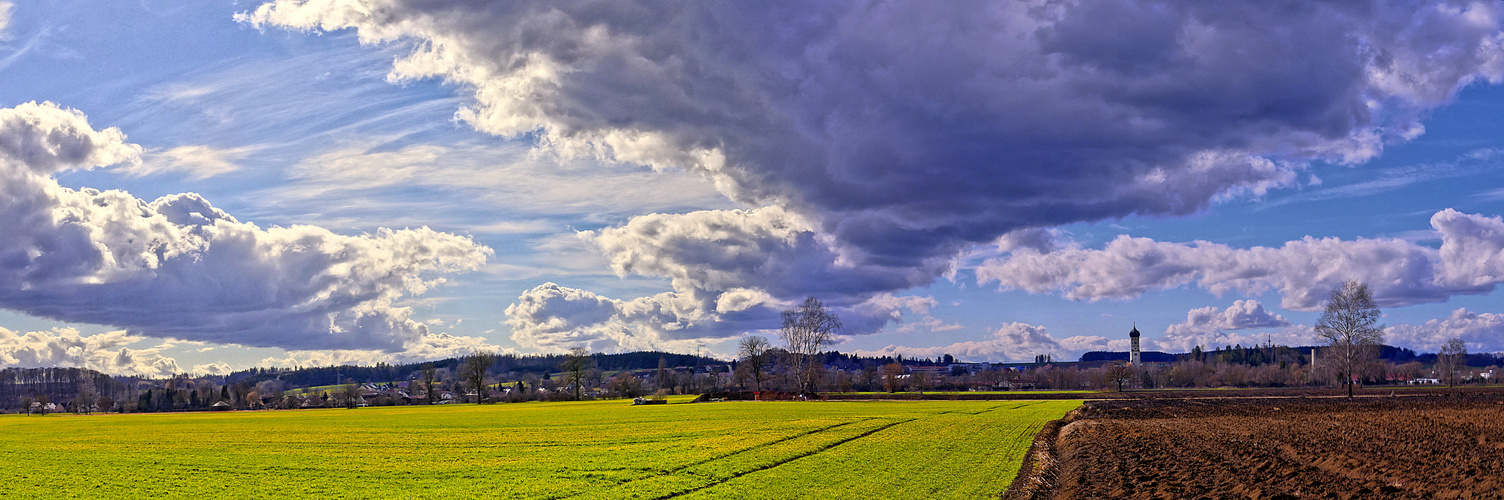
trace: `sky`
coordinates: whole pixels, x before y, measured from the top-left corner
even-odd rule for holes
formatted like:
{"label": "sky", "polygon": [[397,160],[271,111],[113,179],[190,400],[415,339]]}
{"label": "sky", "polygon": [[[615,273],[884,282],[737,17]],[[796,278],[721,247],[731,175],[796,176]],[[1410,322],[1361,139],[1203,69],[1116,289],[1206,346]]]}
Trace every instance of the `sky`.
{"label": "sky", "polygon": [[1261,344],[1309,345],[1325,298],[1346,279],[1369,283],[1384,313],[1387,343],[1431,353],[1454,336],[1475,352],[1504,352],[1504,193],[1504,8],[1499,2],[1126,2],[700,1],[137,0],[0,2],[0,366],[81,366],[121,375],[214,374],[255,367],[422,361],[483,351],[518,353],[660,350],[730,357],[747,334],[776,338],[780,312],[812,296],[829,304],[844,322],[837,351],[1008,362],[1127,348],[1129,329],[1143,331],[1146,351]]}

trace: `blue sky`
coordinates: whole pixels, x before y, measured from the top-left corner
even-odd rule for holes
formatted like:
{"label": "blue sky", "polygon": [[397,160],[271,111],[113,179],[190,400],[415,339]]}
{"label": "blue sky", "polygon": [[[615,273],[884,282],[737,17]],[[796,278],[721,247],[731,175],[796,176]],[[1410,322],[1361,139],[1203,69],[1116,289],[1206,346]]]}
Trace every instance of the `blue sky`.
{"label": "blue sky", "polygon": [[[1033,9],[1026,3],[925,8],[923,3],[797,2],[744,6],[621,2],[607,5],[459,2],[441,6],[394,0],[211,2],[135,1],[8,4],[0,45],[0,106],[17,118],[0,122],[1,156],[14,189],[0,198],[9,217],[52,215],[0,253],[27,257],[0,278],[0,364],[88,366],[115,373],[218,372],[255,366],[416,360],[486,350],[529,352],[659,349],[730,354],[741,335],[773,335],[779,310],[811,294],[833,304],[847,321],[842,351],[1008,361],[1123,347],[1134,323],[1159,350],[1263,341],[1309,344],[1322,297],[1345,278],[1370,282],[1384,305],[1391,343],[1426,351],[1459,336],[1475,351],[1504,351],[1504,309],[1493,293],[1504,275],[1504,146],[1499,119],[1504,108],[1504,12],[1489,2],[1310,8],[1288,13],[1250,3],[1135,2]],[[88,212],[102,200],[141,199],[143,214]]]}

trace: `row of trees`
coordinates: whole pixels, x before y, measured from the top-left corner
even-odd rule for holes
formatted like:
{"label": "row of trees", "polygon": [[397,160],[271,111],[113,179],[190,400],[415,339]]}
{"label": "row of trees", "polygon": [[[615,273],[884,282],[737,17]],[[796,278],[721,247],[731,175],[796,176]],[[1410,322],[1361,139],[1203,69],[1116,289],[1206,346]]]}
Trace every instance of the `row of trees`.
{"label": "row of trees", "polygon": [[[1412,379],[1426,370],[1420,363],[1379,363],[1374,356],[1383,339],[1379,310],[1367,285],[1349,281],[1333,293],[1315,329],[1326,344],[1318,361],[1300,350],[1279,346],[1203,351],[1200,347],[1168,364],[1012,368],[959,366],[936,370],[953,360],[905,360],[901,358],[863,358],[826,351],[843,324],[825,304],[812,297],[782,313],[778,348],[762,336],[748,336],[740,342],[737,361],[723,364],[704,357],[658,353],[656,371],[642,369],[651,353],[600,355],[577,348],[564,355],[519,356],[484,353],[415,366],[329,367],[290,371],[252,370],[233,383],[215,384],[212,380],[175,377],[160,382],[118,378],[80,369],[0,369],[0,407],[31,408],[57,402],[75,411],[176,411],[214,408],[282,408],[371,404],[433,404],[446,401],[483,402],[631,397],[655,393],[692,393],[735,388],[799,392],[1000,389],[1122,389],[1126,387],[1280,386],[1368,383]],[[1469,358],[1464,344],[1455,338],[1439,352],[1433,370],[1450,385],[1458,382]],[[286,392],[284,379],[344,381],[334,390],[318,394]],[[380,386],[341,376],[345,372],[391,376]],[[693,360],[695,368],[669,364],[669,358]],[[391,381],[407,379],[405,387]]]}

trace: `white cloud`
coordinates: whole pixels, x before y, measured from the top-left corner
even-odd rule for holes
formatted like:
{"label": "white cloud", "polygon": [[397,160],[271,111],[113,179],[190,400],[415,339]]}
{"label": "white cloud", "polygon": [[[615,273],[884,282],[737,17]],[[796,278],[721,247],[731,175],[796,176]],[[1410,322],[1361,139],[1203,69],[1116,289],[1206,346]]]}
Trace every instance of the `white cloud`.
{"label": "white cloud", "polygon": [[163,347],[133,349],[125,346],[144,340],[144,338],[117,331],[82,337],[77,330],[65,328],[54,329],[49,332],[37,331],[22,333],[0,328],[0,366],[35,368],[44,367],[73,367],[86,368],[114,375],[164,377],[178,373],[180,369],[175,359],[158,354]]}
{"label": "white cloud", "polygon": [[1423,352],[1438,352],[1445,342],[1453,338],[1461,338],[1471,352],[1504,352],[1504,314],[1471,312],[1462,307],[1453,311],[1447,318],[1430,320],[1422,324],[1404,324],[1390,325],[1385,331],[1388,344],[1405,346]]}
{"label": "white cloud", "polygon": [[[1224,310],[1211,306],[1195,309],[1188,312],[1186,321],[1167,327],[1165,334],[1151,341],[1146,339],[1145,344],[1169,352],[1187,352],[1197,346],[1209,349],[1235,345],[1250,346],[1273,342],[1280,345],[1311,345],[1315,339],[1312,328],[1305,325],[1293,325],[1282,316],[1268,311],[1257,300],[1238,300]],[[1235,330],[1264,329],[1281,328],[1277,330],[1258,333],[1240,333]]]}
{"label": "white cloud", "polygon": [[170,195],[148,202],[121,191],[62,188],[50,175],[63,170],[140,162],[141,147],[127,143],[119,129],[93,130],[82,113],[49,104],[30,103],[0,111],[0,235],[0,307],[57,320],[122,326],[134,334],[241,345],[301,349],[358,348],[397,352],[426,335],[428,328],[410,319],[411,309],[391,305],[402,297],[418,295],[445,281],[441,275],[478,269],[492,252],[467,238],[424,229],[382,230],[363,236],[343,236],[315,226],[262,227],[235,219],[194,193]]}
{"label": "white cloud", "polygon": [[63,170],[121,164],[135,164],[140,162],[141,147],[125,142],[125,134],[115,127],[95,131],[89,124],[85,115],[77,110],[64,109],[50,102],[27,102],[11,108],[0,109],[0,166],[7,177],[28,177],[47,176]]}
{"label": "white cloud", "polygon": [[214,376],[227,375],[234,372],[230,366],[224,363],[216,363],[196,364],[190,371],[191,374]]}
{"label": "white cloud", "polygon": [[844,319],[846,335],[875,333],[888,323],[905,321],[905,309],[912,320],[937,332],[958,328],[928,315],[934,299],[896,296],[892,292],[923,284],[950,267],[948,261],[937,260],[930,269],[860,264],[845,256],[798,217],[775,206],[752,210],[718,210],[637,216],[622,226],[581,233],[580,237],[596,247],[620,276],[635,275],[668,278],[673,291],[629,300],[610,299],[587,291],[546,284],[524,293],[507,311],[515,342],[527,347],[559,349],[585,343],[598,350],[688,347],[778,326],[778,311],[812,295],[826,302]]}
{"label": "white cloud", "polygon": [[1442,240],[1439,250],[1400,239],[1371,239],[1303,238],[1278,247],[1256,247],[1243,249],[1202,241],[1183,244],[1120,236],[1101,250],[1070,248],[1044,253],[1026,247],[1007,255],[986,261],[976,269],[979,283],[998,283],[1000,288],[1025,290],[1034,293],[1059,293],[1070,299],[1132,298],[1151,291],[1194,285],[1220,295],[1234,290],[1253,297],[1271,290],[1281,294],[1281,307],[1296,310],[1318,310],[1334,288],[1347,279],[1368,282],[1381,306],[1388,307],[1443,301],[1453,295],[1489,293],[1504,279],[1504,222],[1500,218],[1462,213],[1449,209],[1434,214],[1430,223]]}
{"label": "white cloud", "polygon": [[1126,350],[1130,344],[1128,338],[1112,339],[1101,336],[1079,335],[1057,340],[1044,326],[1013,322],[1003,325],[992,333],[993,338],[980,341],[966,341],[943,346],[917,348],[891,345],[879,350],[871,351],[858,350],[857,353],[866,356],[885,356],[902,355],[906,357],[923,357],[932,358],[950,354],[959,359],[970,361],[988,361],[1009,360],[1017,362],[1032,361],[1036,355],[1051,354],[1058,361],[1074,361],[1084,353],[1090,351]]}
{"label": "white cloud", "polygon": [[238,163],[259,148],[252,147],[220,148],[199,145],[181,146],[165,150],[148,152],[144,161],[121,170],[132,176],[144,176],[175,172],[185,174],[200,180],[230,173],[240,169]]}
{"label": "white cloud", "polygon": [[1191,310],[1187,314],[1187,322],[1172,326],[1172,330],[1177,326],[1191,328],[1207,328],[1233,330],[1242,329],[1283,327],[1291,325],[1283,316],[1267,311],[1261,303],[1255,300],[1238,300],[1224,310],[1211,306]]}
{"label": "white cloud", "polygon": [[516,350],[494,345],[480,337],[456,336],[443,333],[425,335],[406,345],[403,351],[395,352],[367,349],[305,350],[287,350],[285,357],[266,357],[257,364],[262,367],[299,367],[345,365],[373,365],[379,363],[411,363],[465,356],[478,352],[487,352],[495,354],[515,354]]}
{"label": "white cloud", "polygon": [[[639,167],[600,164],[592,161],[563,159],[530,151],[528,146],[518,143],[474,145],[411,145],[393,149],[375,139],[365,142],[341,146],[302,160],[290,172],[292,187],[278,188],[269,194],[282,201],[338,199],[366,195],[373,191],[388,188],[432,187],[463,192],[473,200],[515,211],[540,214],[576,213],[598,215],[724,207],[731,203],[696,175],[683,172],[655,172]],[[551,225],[549,230],[558,230],[561,225]]]}
{"label": "white cloud", "polygon": [[13,8],[13,3],[6,1],[0,1],[0,40],[8,39],[8,35],[4,32],[9,25]]}

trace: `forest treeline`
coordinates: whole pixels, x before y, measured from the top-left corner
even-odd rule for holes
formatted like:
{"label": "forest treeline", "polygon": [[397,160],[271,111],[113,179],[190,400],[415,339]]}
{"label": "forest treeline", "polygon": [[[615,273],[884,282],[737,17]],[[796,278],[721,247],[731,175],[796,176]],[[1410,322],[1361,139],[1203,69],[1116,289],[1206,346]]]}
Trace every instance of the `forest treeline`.
{"label": "forest treeline", "polygon": [[[936,358],[870,357],[832,351],[817,354],[815,364],[795,365],[787,351],[771,347],[755,367],[746,358],[728,361],[704,356],[659,352],[487,356],[478,368],[472,358],[452,358],[423,363],[246,370],[220,376],[178,376],[162,379],[113,376],[82,368],[11,368],[0,370],[0,411],[140,412],[323,407],[481,402],[503,402],[649,396],[655,394],[695,394],[733,390],[855,392],[1069,389],[1103,390],[1210,387],[1273,387],[1341,385],[1339,374],[1321,362],[1323,347],[1255,346],[1227,346],[1181,354],[1146,353],[1140,366],[1126,365],[1127,353],[1092,352],[1075,362],[1004,363],[964,363],[947,354]],[[1402,384],[1437,376],[1436,355],[1382,345],[1354,377],[1359,384]],[[1489,382],[1494,373],[1504,376],[1504,360],[1493,354],[1470,354],[1458,381],[1465,383]]]}

